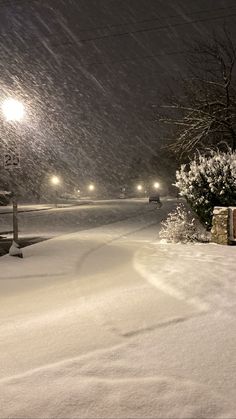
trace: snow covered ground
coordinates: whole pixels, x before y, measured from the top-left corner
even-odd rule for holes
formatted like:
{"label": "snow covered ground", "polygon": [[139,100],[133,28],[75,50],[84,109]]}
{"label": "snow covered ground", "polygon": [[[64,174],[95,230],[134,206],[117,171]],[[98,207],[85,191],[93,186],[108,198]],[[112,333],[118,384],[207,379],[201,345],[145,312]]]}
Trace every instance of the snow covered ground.
{"label": "snow covered ground", "polygon": [[224,310],[228,307],[230,308],[234,306],[236,302],[236,247],[232,246],[223,246],[212,244],[165,244],[161,242],[157,243],[149,243],[136,254],[135,265],[138,270],[152,285],[173,296],[182,300],[187,301],[201,309],[210,310]]}
{"label": "snow covered ground", "polygon": [[0,371],[0,418],[218,418],[236,418],[235,388],[236,380],[235,289],[236,248],[211,245],[167,245],[158,242],[159,221],[164,217],[168,208],[167,204],[161,211],[149,211],[132,219],[85,231],[61,236],[25,249],[23,260],[6,257],[0,258]]}

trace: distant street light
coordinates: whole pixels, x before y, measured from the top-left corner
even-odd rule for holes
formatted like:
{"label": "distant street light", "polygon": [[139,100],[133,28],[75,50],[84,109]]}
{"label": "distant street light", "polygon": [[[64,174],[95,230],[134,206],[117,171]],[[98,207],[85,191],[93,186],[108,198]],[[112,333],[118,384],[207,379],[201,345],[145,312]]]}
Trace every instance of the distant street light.
{"label": "distant street light", "polygon": [[9,121],[21,121],[24,116],[25,113],[24,106],[21,102],[17,100],[12,98],[7,98],[2,104],[2,111],[6,120]]}
{"label": "distant street light", "polygon": [[51,183],[56,186],[57,185],[61,184],[60,183],[60,178],[59,177],[54,175],[54,176],[51,177]]}
{"label": "distant street light", "polygon": [[143,189],[142,185],[137,185],[137,190],[140,191]]}
{"label": "distant street light", "polygon": [[89,191],[94,191],[95,190],[95,186],[92,184],[91,183],[88,187]]}
{"label": "distant street light", "polygon": [[57,188],[60,184],[61,183],[61,179],[58,176],[54,175],[53,175],[50,180],[51,184],[54,186],[55,190],[55,205],[56,209],[58,205],[58,188]]}
{"label": "distant street light", "polygon": [[154,185],[153,185],[155,189],[159,189],[160,187],[160,183],[159,182],[155,182]]}
{"label": "distant street light", "polygon": [[[1,106],[2,112],[7,122],[14,122],[21,121],[25,113],[24,106],[21,102],[13,98],[9,98],[4,100]],[[17,256],[22,258],[23,254],[19,247],[18,238],[18,206],[16,194],[12,191],[13,217],[13,242],[8,253],[12,256]],[[12,170],[19,168],[20,163],[19,150],[14,140],[12,145],[11,140],[7,151],[4,155],[4,165],[5,169]]]}

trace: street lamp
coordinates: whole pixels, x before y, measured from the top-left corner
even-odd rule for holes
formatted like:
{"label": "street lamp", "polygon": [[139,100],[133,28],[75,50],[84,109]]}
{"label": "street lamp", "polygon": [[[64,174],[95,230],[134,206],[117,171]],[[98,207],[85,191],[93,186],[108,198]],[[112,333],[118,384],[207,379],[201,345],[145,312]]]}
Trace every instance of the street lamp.
{"label": "street lamp", "polygon": [[50,180],[51,183],[55,189],[55,207],[57,207],[58,201],[57,203],[58,199],[58,188],[56,188],[60,185],[61,181],[59,177],[55,175],[53,175]]}
{"label": "street lamp", "polygon": [[140,191],[143,189],[142,185],[138,184],[140,185],[137,185],[137,190]]}
{"label": "street lamp", "polygon": [[91,183],[88,187],[89,191],[91,191],[91,192],[95,190],[95,186],[92,184]]}
{"label": "street lamp", "polygon": [[17,100],[12,98],[8,98],[7,100],[6,98],[2,104],[2,111],[6,120],[9,121],[21,121],[24,116],[25,113],[24,106],[21,102]]}
{"label": "street lamp", "polygon": [[[19,101],[15,99],[11,98],[6,98],[2,103],[1,107],[4,117],[7,122],[16,122],[21,121],[24,116],[25,112],[24,105]],[[13,192],[12,205],[13,203],[13,242],[9,250],[9,255],[14,256],[23,257],[22,251],[20,250],[18,240],[18,219],[17,202],[17,198]],[[20,159],[19,154],[19,150],[15,144],[11,144],[11,148],[9,145],[7,151],[4,155],[4,165],[5,169],[13,170],[19,167]]]}
{"label": "street lamp", "polygon": [[160,187],[160,183],[159,182],[155,182],[154,185],[153,185],[155,189],[159,189]]}
{"label": "street lamp", "polygon": [[54,176],[51,177],[51,183],[56,186],[60,184],[60,180],[59,177],[54,175]]}

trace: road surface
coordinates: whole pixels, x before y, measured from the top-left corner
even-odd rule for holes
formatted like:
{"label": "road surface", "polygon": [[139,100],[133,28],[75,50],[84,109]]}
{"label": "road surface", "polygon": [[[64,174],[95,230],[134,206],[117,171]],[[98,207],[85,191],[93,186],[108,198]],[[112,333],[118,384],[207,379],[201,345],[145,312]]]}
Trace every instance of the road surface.
{"label": "road surface", "polygon": [[[22,247],[49,238],[60,235],[97,227],[114,222],[131,218],[138,215],[150,212],[156,215],[158,211],[155,204],[148,204],[147,199],[129,199],[125,200],[114,200],[81,202],[77,205],[62,205],[57,208],[47,205],[23,205],[19,206],[19,235]],[[3,231],[2,238],[0,240],[0,254],[7,253],[12,240],[12,219],[11,206],[7,207],[0,207],[0,237]],[[165,199],[165,206],[173,204]],[[4,233],[9,232],[9,234]]]}

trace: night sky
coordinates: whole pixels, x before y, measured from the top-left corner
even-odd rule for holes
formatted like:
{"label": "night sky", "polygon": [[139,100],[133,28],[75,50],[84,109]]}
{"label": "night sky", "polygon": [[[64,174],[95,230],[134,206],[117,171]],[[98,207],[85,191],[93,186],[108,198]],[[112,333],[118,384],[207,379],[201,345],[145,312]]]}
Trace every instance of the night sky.
{"label": "night sky", "polygon": [[60,151],[60,160],[70,165],[75,176],[79,178],[99,178],[112,181],[129,175],[129,167],[136,158],[149,159],[154,155],[158,156],[163,143],[163,136],[153,119],[155,106],[163,102],[168,84],[178,91],[178,77],[187,76],[185,61],[186,42],[209,38],[213,30],[218,31],[224,24],[230,30],[234,28],[236,21],[236,3],[231,0],[49,0],[0,0],[1,84],[1,97],[11,94],[23,100],[27,108],[27,120],[24,127],[28,148],[26,152],[30,153],[30,146],[42,153],[43,159],[44,146],[50,148],[49,152]]}

